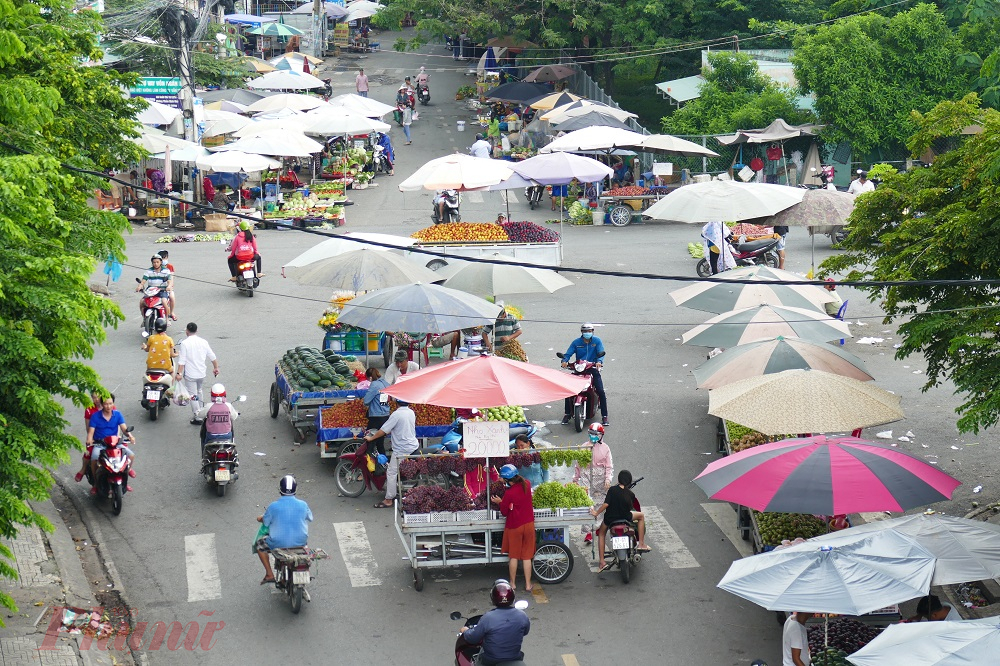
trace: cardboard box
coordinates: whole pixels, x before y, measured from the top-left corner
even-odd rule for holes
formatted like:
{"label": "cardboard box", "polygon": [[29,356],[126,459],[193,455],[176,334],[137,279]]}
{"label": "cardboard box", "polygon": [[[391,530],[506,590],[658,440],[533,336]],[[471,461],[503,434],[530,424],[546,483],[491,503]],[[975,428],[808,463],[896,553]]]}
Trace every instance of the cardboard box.
{"label": "cardboard box", "polygon": [[227,214],[215,213],[213,214],[205,214],[205,232],[224,232],[229,231],[230,226]]}

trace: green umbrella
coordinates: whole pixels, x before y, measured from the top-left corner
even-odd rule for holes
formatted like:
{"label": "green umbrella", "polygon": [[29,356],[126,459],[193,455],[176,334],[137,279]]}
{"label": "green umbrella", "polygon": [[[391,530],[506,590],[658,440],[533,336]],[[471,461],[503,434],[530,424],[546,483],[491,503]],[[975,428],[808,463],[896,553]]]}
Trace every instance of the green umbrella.
{"label": "green umbrella", "polygon": [[302,36],[304,32],[296,28],[280,23],[267,23],[248,31],[249,34],[268,36],[286,37],[295,36]]}

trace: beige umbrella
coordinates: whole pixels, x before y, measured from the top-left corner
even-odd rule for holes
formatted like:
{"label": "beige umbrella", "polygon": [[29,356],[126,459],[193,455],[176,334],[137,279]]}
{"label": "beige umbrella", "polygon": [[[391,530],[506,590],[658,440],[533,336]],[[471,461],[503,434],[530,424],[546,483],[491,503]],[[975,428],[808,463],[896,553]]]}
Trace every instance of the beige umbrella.
{"label": "beige umbrella", "polygon": [[902,419],[905,415],[899,407],[900,397],[870,383],[839,375],[812,369],[797,369],[749,378],[709,391],[709,413],[768,435],[795,433],[823,433],[845,431],[884,424]]}
{"label": "beige umbrella", "polygon": [[395,253],[362,248],[315,261],[303,266],[285,265],[282,272],[301,284],[354,291],[368,291],[423,282],[429,283],[442,278],[428,269],[406,259]]}
{"label": "beige umbrella", "polygon": [[725,312],[710,319],[705,323],[683,334],[682,341],[700,346],[729,348],[745,343],[779,336],[800,338],[816,342],[852,337],[846,323],[814,310],[773,305],[760,306]]}
{"label": "beige umbrella", "polygon": [[[713,276],[720,280],[696,282],[669,293],[676,305],[716,313],[764,305],[781,305],[816,310],[826,315],[825,304],[836,300],[829,291],[813,285],[782,285],[769,278],[749,284],[728,281],[727,277],[729,271]],[[745,276],[733,279],[746,279]]]}
{"label": "beige umbrella", "polygon": [[[525,267],[500,263],[476,263],[462,262],[458,267],[450,270],[448,277],[443,286],[484,297],[494,297],[499,294],[542,293],[552,293],[573,283],[552,270]],[[496,253],[489,258],[497,262],[514,262],[518,260],[513,257]],[[438,278],[443,277],[438,270]]]}
{"label": "beige umbrella", "polygon": [[265,61],[254,57],[244,57],[244,63],[245,67],[250,70],[259,74],[263,74],[276,71],[276,67]]}
{"label": "beige umbrella", "polygon": [[812,242],[811,255],[811,266],[815,269],[814,245],[816,233],[830,233],[844,225],[854,208],[854,196],[847,193],[825,189],[806,190],[802,201],[770,217],[767,221],[767,225],[798,226],[808,227]]}

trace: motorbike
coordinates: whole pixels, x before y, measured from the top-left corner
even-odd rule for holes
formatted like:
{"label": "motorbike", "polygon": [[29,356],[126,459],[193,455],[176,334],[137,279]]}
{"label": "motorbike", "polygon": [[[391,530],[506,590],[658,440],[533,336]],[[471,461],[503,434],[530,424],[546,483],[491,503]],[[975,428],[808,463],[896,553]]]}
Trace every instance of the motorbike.
{"label": "motorbike", "polygon": [[458,191],[449,189],[443,191],[442,195],[444,198],[444,219],[440,219],[438,204],[432,200],[432,219],[435,224],[454,222],[461,222],[461,217],[459,209],[460,205],[460,195]]}
{"label": "motorbike", "polygon": [[259,278],[256,271],[256,262],[254,258],[247,260],[239,260],[237,264],[237,275],[236,286],[241,293],[246,293],[251,299],[254,295],[254,290],[259,287]]}
{"label": "motorbike", "polygon": [[[142,335],[145,339],[154,333],[154,326],[157,318],[166,318],[166,300],[160,296],[162,288],[155,286],[148,286],[143,291],[142,301],[143,307],[143,326]],[[136,282],[140,284],[142,283],[141,279],[136,278]]]}
{"label": "motorbike", "polygon": [[361,437],[357,442],[349,442],[345,444],[339,455],[335,472],[336,484],[341,494],[347,497],[359,497],[367,489],[375,491],[384,491],[386,480],[386,466],[378,463],[374,445]]}
{"label": "motorbike", "polygon": [[[575,397],[572,418],[576,432],[582,432],[585,422],[592,420],[594,417],[598,398],[596,390],[593,385],[593,377],[586,372],[594,367],[596,363],[578,360],[571,366],[572,374],[580,376],[587,375],[590,379],[590,385]],[[564,359],[565,355],[561,352],[555,353],[559,359]],[[607,352],[600,352],[597,357],[599,361]]]}
{"label": "motorbike", "polygon": [[[758,240],[740,243],[739,241],[731,242],[733,256],[736,261],[737,266],[745,266],[764,265],[777,269],[779,262],[777,252],[778,238],[766,238]],[[712,277],[711,266],[707,257],[703,257],[698,262],[696,270],[698,277]]]}
{"label": "motorbike", "polygon": [[[605,555],[607,564],[602,571],[618,566],[623,583],[629,584],[631,574],[630,568],[640,562],[641,554],[638,550],[638,543],[635,524],[630,520],[616,521],[608,527],[606,538]],[[633,498],[633,511],[641,511],[641,507],[637,498]],[[630,484],[629,489],[633,488],[645,477],[640,477]]]}
{"label": "motorbike", "polygon": [[[120,515],[123,507],[123,498],[128,485],[129,462],[121,448],[121,437],[112,435],[104,438],[105,447],[99,458],[95,477],[90,465],[86,466],[86,477],[91,486],[96,487],[98,498],[112,498],[112,511],[115,516]],[[92,447],[88,447],[85,456],[89,462]],[[126,431],[131,434],[133,427],[129,426]]]}
{"label": "motorbike", "polygon": [[157,421],[160,409],[169,405],[170,400],[166,393],[172,385],[172,375],[165,370],[155,369],[146,369],[140,404],[148,413],[151,421]]}
{"label": "motorbike", "polygon": [[[235,442],[235,436],[232,431],[223,435],[206,434],[206,440],[202,450],[201,472],[207,484],[215,484],[217,497],[224,497],[228,486],[239,478],[238,468],[240,463]],[[238,397],[238,402],[244,402],[247,397],[242,395]]]}
{"label": "motorbike", "polygon": [[[428,451],[438,453],[446,451],[451,453],[455,453],[462,448],[463,428],[465,421],[464,419],[456,419],[452,424],[450,429],[442,438],[441,442],[427,447]],[[537,427],[527,423],[521,424],[509,423],[509,440],[511,448],[514,448],[515,438],[519,435],[524,434],[531,438],[537,433]]]}
{"label": "motorbike", "polygon": [[416,96],[422,105],[428,105],[430,101],[431,97],[430,96],[429,87],[427,83],[418,83],[417,86]]}
{"label": "motorbike", "polygon": [[328,555],[323,549],[306,547],[296,548],[283,548],[270,550],[274,560],[275,589],[285,592],[289,599],[292,612],[297,615],[301,609],[303,597],[308,602],[312,602],[306,587],[315,577],[312,572],[312,562],[321,559],[328,559]]}
{"label": "motorbike", "polygon": [[536,206],[540,205],[545,189],[544,185],[537,185],[535,186],[527,187],[525,190],[525,195],[528,201],[531,210],[534,210]]}
{"label": "motorbike", "polygon": [[373,154],[371,164],[371,171],[375,174],[384,173],[389,174],[392,170],[387,155],[383,146],[377,144],[373,146]]}
{"label": "motorbike", "polygon": [[[466,641],[463,634],[459,632],[455,646],[455,666],[474,666],[476,657],[481,649],[481,643],[470,643]],[[470,628],[476,626],[482,618],[482,614],[465,618],[460,611],[455,611],[450,614],[451,620],[465,620],[464,626]],[[525,666],[525,662],[520,660],[502,662],[496,666]],[[529,605],[526,600],[517,600],[514,604],[515,608],[524,611]]]}

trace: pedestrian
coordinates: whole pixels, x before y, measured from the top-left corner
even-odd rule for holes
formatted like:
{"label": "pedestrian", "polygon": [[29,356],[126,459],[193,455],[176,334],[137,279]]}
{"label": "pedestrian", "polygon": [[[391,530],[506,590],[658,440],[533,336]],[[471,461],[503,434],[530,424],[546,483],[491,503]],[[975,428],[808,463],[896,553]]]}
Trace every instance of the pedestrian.
{"label": "pedestrian", "polygon": [[568,193],[568,187],[567,183],[562,185],[551,185],[551,210],[555,211],[559,207],[561,207],[564,202],[564,200]]}
{"label": "pedestrian", "polygon": [[804,626],[807,621],[813,617],[814,613],[810,612],[795,612],[785,620],[782,636],[782,666],[807,666],[811,663],[807,629]]}
{"label": "pedestrian", "polygon": [[[170,307],[171,319],[175,321],[177,320],[176,310],[175,283],[172,278],[168,286],[168,290]],[[177,275],[174,267],[169,261],[169,253],[166,249],[156,252],[162,259],[162,265],[168,269],[173,277]]]}
{"label": "pedestrian", "polygon": [[779,235],[779,240],[777,246],[777,250],[779,261],[778,268],[784,270],[785,266],[786,252],[785,254],[786,237],[789,232],[789,226],[777,225],[773,227],[774,234]]}
{"label": "pedestrian", "polygon": [[[586,488],[594,506],[599,506],[604,503],[608,490],[614,483],[613,461],[611,451],[604,439],[604,429],[602,425],[595,422],[589,428],[588,434],[591,447],[591,464],[585,467],[581,467],[578,461],[573,464],[575,468],[573,482]],[[581,526],[586,543],[591,543],[593,538],[593,530],[600,526],[596,519],[593,525],[585,525]]]}
{"label": "pedestrian", "polygon": [[[381,391],[390,385],[382,376],[378,368],[369,368],[365,374],[370,383],[366,394],[363,399],[368,408],[367,429],[377,431],[385,423],[390,414],[389,397]],[[384,436],[373,441],[379,454],[385,454],[384,443]]]}
{"label": "pedestrian", "polygon": [[532,591],[531,574],[532,562],[535,550],[535,533],[534,516],[530,483],[518,474],[515,465],[507,464],[500,469],[500,475],[507,487],[502,497],[494,495],[490,501],[497,506],[506,519],[502,540],[501,552],[509,556],[509,576],[512,589],[517,589],[515,584],[518,562],[522,562],[525,581],[525,591]]}
{"label": "pedestrian", "polygon": [[410,360],[407,350],[397,349],[393,358],[393,365],[386,369],[384,380],[388,385],[394,384],[400,376],[419,369],[419,365],[415,362]]}
{"label": "pedestrian", "polygon": [[404,106],[402,109],[402,126],[406,140],[405,145],[412,145],[410,125],[412,124],[413,110],[411,106]]}
{"label": "pedestrian", "polygon": [[483,134],[477,132],[475,142],[469,147],[469,152],[473,157],[490,159],[490,145],[486,140]]}
{"label": "pedestrian", "polygon": [[507,310],[504,301],[500,300],[495,302],[502,308],[495,322],[492,333],[495,356],[528,363],[528,358],[521,344],[516,340],[523,332],[520,323],[517,318]]}
{"label": "pedestrian", "polygon": [[497,117],[493,117],[490,121],[487,128],[487,137],[493,149],[495,149],[500,143],[501,138],[500,135],[500,122]]}
{"label": "pedestrian", "polygon": [[384,500],[375,504],[374,508],[385,508],[392,507],[397,493],[397,484],[399,460],[401,456],[410,455],[419,448],[419,442],[415,433],[415,414],[406,402],[397,399],[397,408],[376,432],[365,435],[365,440],[371,442],[386,435],[390,435],[392,456],[387,465],[386,474],[385,496]]}
{"label": "pedestrian", "polygon": [[186,327],[186,337],[180,345],[175,379],[183,382],[184,387],[191,396],[192,415],[191,425],[201,425],[198,415],[203,405],[201,398],[202,385],[207,373],[207,361],[212,363],[214,376],[218,376],[220,371],[217,357],[206,340],[197,335],[198,327],[195,322],[189,322]]}
{"label": "pedestrian", "polygon": [[855,195],[870,192],[875,190],[875,186],[874,183],[867,179],[867,171],[858,169],[857,174],[857,178],[852,181],[847,191],[848,194]]}
{"label": "pedestrian", "polygon": [[836,291],[836,281],[832,278],[826,278],[826,283],[825,288],[835,300],[824,304],[825,310],[828,315],[835,317],[839,314],[839,311],[843,303],[841,296]]}
{"label": "pedestrian", "polygon": [[359,96],[367,98],[369,90],[369,83],[367,75],[365,75],[363,68],[359,68],[356,78],[356,91]]}
{"label": "pedestrian", "polygon": [[703,241],[703,255],[708,262],[712,275],[734,268],[736,264],[728,238],[732,237],[732,231],[723,221],[710,221],[704,225],[701,234]]}

